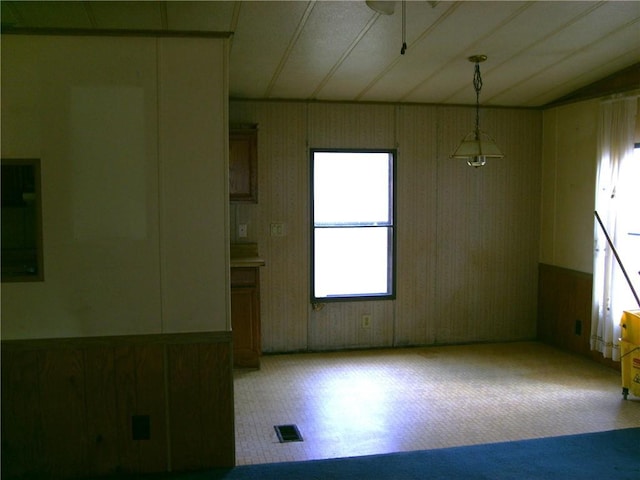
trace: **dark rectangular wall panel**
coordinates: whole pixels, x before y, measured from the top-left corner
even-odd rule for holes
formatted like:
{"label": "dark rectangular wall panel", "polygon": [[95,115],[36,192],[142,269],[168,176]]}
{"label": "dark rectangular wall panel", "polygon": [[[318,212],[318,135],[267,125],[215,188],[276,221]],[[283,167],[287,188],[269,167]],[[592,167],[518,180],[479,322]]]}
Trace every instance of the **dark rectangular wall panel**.
{"label": "dark rectangular wall panel", "polygon": [[[149,473],[204,468],[234,466],[235,452],[231,344],[231,332],[207,332],[205,333],[8,341],[2,342],[2,478],[33,476],[75,477],[120,474]],[[134,439],[133,417],[147,419],[142,438]]]}
{"label": "dark rectangular wall panel", "polygon": [[85,377],[85,397],[87,416],[87,437],[88,441],[87,456],[88,465],[92,467],[96,474],[104,475],[117,470],[119,463],[118,438],[118,419],[116,398],[114,348],[110,347],[98,347],[91,349],[84,349],[85,371],[94,373]]}
{"label": "dark rectangular wall panel", "polygon": [[539,340],[569,351],[587,356],[604,364],[619,369],[621,364],[604,359],[600,353],[591,351],[590,342],[593,278],[592,274],[541,263],[539,267],[538,292],[538,313],[537,336]]}
{"label": "dark rectangular wall panel", "polygon": [[38,364],[38,351],[13,351],[2,348],[2,370],[1,374],[2,388],[1,410],[2,416],[2,478],[8,478],[28,475],[45,469],[43,451],[43,446]]}

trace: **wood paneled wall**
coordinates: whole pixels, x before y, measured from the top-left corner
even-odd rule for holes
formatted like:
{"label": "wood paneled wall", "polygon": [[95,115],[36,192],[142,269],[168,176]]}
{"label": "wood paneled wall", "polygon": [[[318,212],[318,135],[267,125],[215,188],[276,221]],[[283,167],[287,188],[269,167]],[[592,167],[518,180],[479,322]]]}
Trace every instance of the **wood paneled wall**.
{"label": "wood paneled wall", "polygon": [[590,347],[593,277],[592,273],[587,273],[547,264],[539,264],[538,307],[538,339],[558,347],[590,358],[613,368],[620,369],[620,362],[613,362],[609,359],[604,359],[599,352],[592,351]]}
{"label": "wood paneled wall", "polygon": [[[120,473],[125,474],[186,470],[235,465],[234,414],[230,332],[211,333],[7,341],[2,343],[2,478],[14,478],[30,475],[41,475],[61,478]],[[149,439],[133,440],[132,416],[149,416]]]}
{"label": "wood paneled wall", "polygon": [[[492,161],[479,170],[448,157],[465,134],[472,128],[475,116],[474,108],[442,106],[234,100],[230,101],[230,123],[258,123],[258,165],[259,197],[256,205],[232,205],[230,214],[232,238],[238,223],[249,224],[249,238],[231,240],[256,242],[267,264],[261,271],[262,346],[264,352],[275,352],[528,339],[535,338],[539,244],[542,125],[542,113],[534,109],[482,109],[481,123],[505,153],[505,159]],[[308,148],[397,148],[397,298],[393,301],[327,303],[320,311],[310,305],[309,282],[310,273],[309,220],[310,173]],[[285,236],[270,236],[270,223],[285,223]],[[362,329],[361,314],[372,315],[371,328]]]}

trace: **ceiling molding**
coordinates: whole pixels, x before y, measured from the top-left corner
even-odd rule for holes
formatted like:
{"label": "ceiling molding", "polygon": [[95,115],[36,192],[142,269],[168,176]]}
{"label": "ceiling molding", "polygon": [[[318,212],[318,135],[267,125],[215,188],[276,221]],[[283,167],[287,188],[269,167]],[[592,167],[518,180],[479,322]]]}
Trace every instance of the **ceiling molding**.
{"label": "ceiling molding", "polygon": [[549,108],[571,103],[632,91],[640,89],[640,62],[621,70],[603,79],[590,84],[558,99],[544,105],[544,108]]}

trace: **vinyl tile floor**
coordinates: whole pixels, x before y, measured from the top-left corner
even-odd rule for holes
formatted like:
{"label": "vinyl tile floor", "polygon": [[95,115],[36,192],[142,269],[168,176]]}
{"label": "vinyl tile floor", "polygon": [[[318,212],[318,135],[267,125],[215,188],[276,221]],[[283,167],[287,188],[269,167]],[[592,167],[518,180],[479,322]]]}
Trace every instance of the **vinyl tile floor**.
{"label": "vinyl tile floor", "polygon": [[[234,370],[236,465],[356,456],[497,442],[592,432],[640,426],[640,398],[630,395],[626,401],[621,396],[621,373],[588,359],[536,342],[508,343],[272,355],[262,356],[260,370]],[[274,426],[296,425],[303,441],[280,443]]]}

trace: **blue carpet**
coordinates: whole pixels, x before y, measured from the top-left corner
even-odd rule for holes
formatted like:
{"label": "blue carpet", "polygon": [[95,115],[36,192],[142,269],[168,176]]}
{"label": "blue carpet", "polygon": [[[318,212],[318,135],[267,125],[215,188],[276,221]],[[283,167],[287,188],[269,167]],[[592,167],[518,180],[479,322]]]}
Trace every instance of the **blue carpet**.
{"label": "blue carpet", "polygon": [[433,450],[394,453],[390,454],[299,462],[239,466],[231,469],[217,469],[194,473],[187,473],[169,477],[184,480],[380,480],[485,479],[495,480],[506,479],[557,479],[640,480],[640,427],[604,432]]}

